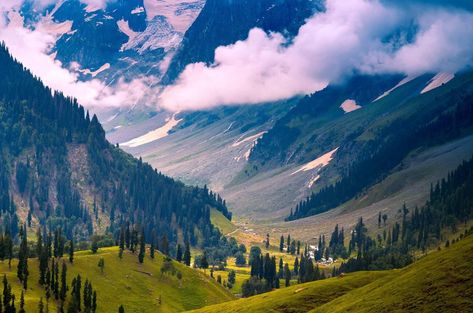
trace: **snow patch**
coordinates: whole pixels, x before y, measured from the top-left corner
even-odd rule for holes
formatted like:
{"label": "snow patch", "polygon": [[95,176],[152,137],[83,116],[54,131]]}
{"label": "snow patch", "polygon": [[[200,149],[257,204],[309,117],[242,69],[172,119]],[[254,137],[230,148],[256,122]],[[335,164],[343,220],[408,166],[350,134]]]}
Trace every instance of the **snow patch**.
{"label": "snow patch", "polygon": [[245,138],[244,139],[240,139],[241,137],[234,143],[233,142],[232,147],[236,147],[246,142],[253,141],[253,142],[263,136],[267,131],[263,131],[261,132],[256,134]]}
{"label": "snow patch", "polygon": [[96,16],[97,18],[97,14],[93,14],[89,15],[88,17],[86,17],[84,21],[87,22],[91,22]]}
{"label": "snow patch", "polygon": [[89,4],[83,9],[88,13],[90,13],[95,12],[101,9],[101,7],[97,5],[93,4]]}
{"label": "snow patch", "polygon": [[52,35],[56,37],[59,37],[70,32],[71,32],[73,23],[72,21],[65,21],[61,23],[56,23],[50,18],[45,18],[37,25],[37,29],[42,32]]}
{"label": "snow patch", "polygon": [[343,112],[348,113],[359,109],[362,108],[362,107],[357,104],[355,100],[349,99],[346,100],[339,106],[345,111]]}
{"label": "snow patch", "polygon": [[100,68],[95,71],[91,71],[90,69],[79,69],[77,70],[83,74],[88,75],[92,75],[90,76],[95,77],[102,72],[107,70],[110,68],[110,64],[108,63],[103,64]]}
{"label": "snow patch", "polygon": [[316,176],[311,178],[308,183],[307,186],[307,188],[311,188],[314,184],[316,182],[320,179],[320,175],[316,175]]}
{"label": "snow patch", "polygon": [[145,12],[145,9],[142,7],[140,6],[136,8],[131,11],[131,14],[140,14]]}
{"label": "snow patch", "polygon": [[375,102],[385,97],[395,90],[396,89],[402,86],[416,78],[418,76],[407,76],[398,83],[397,85],[385,92],[377,98],[371,102]]}
{"label": "snow patch", "polygon": [[122,19],[118,21],[117,22],[117,27],[118,25],[120,31],[129,37],[129,38],[128,42],[123,44],[120,50],[121,51],[127,50],[126,49],[126,47],[137,37],[139,33],[133,31],[129,26],[129,22]]}
{"label": "snow patch", "polygon": [[166,119],[166,124],[161,127],[147,133],[146,134],[126,142],[120,145],[131,147],[137,147],[163,138],[168,136],[170,130],[178,124],[182,119],[176,120],[176,113],[174,113],[171,118]]}
{"label": "snow patch", "polygon": [[323,167],[327,166],[331,161],[333,158],[333,156],[338,149],[338,147],[331,151],[308,163],[304,165],[299,169],[293,172],[291,175],[304,171],[308,171],[316,168]]}
{"label": "snow patch", "polygon": [[447,83],[454,78],[455,75],[450,73],[438,73],[438,74],[434,76],[427,86],[421,91],[421,95],[422,94],[426,93],[443,85]]}
{"label": "snow patch", "polygon": [[164,16],[156,16],[153,20],[148,22],[147,28],[141,33],[136,33],[129,29],[128,24],[122,24],[123,29],[122,32],[129,32],[129,41],[123,45],[121,49],[123,50],[134,49],[140,54],[148,50],[155,50],[162,47],[166,52],[175,48],[180,44],[183,34],[176,31]]}
{"label": "snow patch", "polygon": [[181,0],[144,0],[144,4],[148,20],[153,20],[157,16],[165,16],[176,31],[183,33],[190,27],[197,17],[206,1],[204,0],[192,0],[185,2]]}

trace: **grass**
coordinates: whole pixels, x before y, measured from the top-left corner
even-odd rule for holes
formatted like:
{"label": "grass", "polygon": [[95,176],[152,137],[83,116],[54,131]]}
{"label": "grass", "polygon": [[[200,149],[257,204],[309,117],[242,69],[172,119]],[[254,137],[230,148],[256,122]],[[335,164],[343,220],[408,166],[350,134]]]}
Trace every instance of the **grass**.
{"label": "grass", "polygon": [[[174,267],[183,274],[182,280],[169,274],[161,275],[160,269],[163,262],[163,256],[157,253],[154,260],[146,256],[144,264],[140,264],[136,256],[126,251],[121,260],[118,256],[118,247],[100,249],[96,255],[86,251],[77,253],[73,264],[68,264],[67,259],[69,286],[73,277],[80,273],[84,282],[86,278],[91,281],[98,294],[98,312],[117,312],[119,305],[123,304],[126,312],[181,312],[234,299],[232,294],[202,273],[175,262]],[[28,290],[25,295],[26,312],[36,312],[40,297],[44,297],[45,291],[38,283],[38,263],[36,259],[30,259],[28,264],[30,273]],[[0,263],[0,273],[6,274],[16,296],[18,305],[21,288],[16,275],[16,259],[9,270],[7,261]],[[102,274],[97,264],[102,256],[106,264]],[[49,306],[50,312],[56,312],[56,303],[50,299]],[[161,297],[161,305],[157,302]]]}
{"label": "grass", "polygon": [[229,234],[235,231],[238,228],[219,211],[215,209],[211,209],[210,214],[211,221],[213,225],[220,229],[221,232],[225,235]]}
{"label": "grass", "polygon": [[473,312],[473,272],[471,268],[471,256],[473,252],[473,236],[470,236],[441,251],[431,253],[413,264],[403,269],[382,271],[373,271],[352,273],[339,277],[297,285],[245,299],[241,299],[202,308],[192,312],[199,313],[226,312],[286,312],[294,313],[301,312],[319,313],[324,312]]}

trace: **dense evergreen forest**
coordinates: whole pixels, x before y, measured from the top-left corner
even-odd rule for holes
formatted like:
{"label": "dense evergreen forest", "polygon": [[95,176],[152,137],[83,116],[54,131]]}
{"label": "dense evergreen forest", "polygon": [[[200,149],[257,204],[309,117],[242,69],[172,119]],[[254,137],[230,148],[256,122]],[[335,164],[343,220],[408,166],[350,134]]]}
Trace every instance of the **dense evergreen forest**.
{"label": "dense evergreen forest", "polygon": [[[450,243],[447,234],[458,233],[459,226],[467,226],[467,222],[473,218],[473,157],[469,160],[464,162],[444,179],[432,185],[429,199],[424,206],[412,208],[401,207],[402,221],[394,223],[392,227],[386,228],[373,239],[369,235],[361,217],[354,229],[347,249],[350,256],[354,252],[356,257],[351,258],[339,268],[338,272],[350,272],[360,270],[376,270],[402,267],[414,261],[414,251],[425,251],[430,248],[439,247],[444,243],[447,247]],[[465,227],[464,232],[460,232],[460,238],[468,234],[472,231]],[[381,213],[378,222],[378,226],[381,230],[383,223]],[[327,254],[332,255],[332,247],[327,247]]]}
{"label": "dense evergreen forest", "polygon": [[388,126],[376,130],[375,138],[367,142],[362,150],[367,152],[361,159],[353,161],[342,177],[335,183],[325,187],[303,200],[294,208],[286,219],[288,221],[322,213],[334,208],[359,195],[367,188],[382,180],[391,171],[412,151],[416,149],[434,146],[460,137],[470,132],[473,124],[473,95],[471,91],[461,92],[452,90],[441,98],[436,98],[437,102],[442,104],[436,109],[428,113],[421,113],[416,116],[393,121]]}
{"label": "dense evergreen forest", "polygon": [[[245,281],[242,286],[242,295],[246,297],[270,291],[276,288],[280,288],[280,280],[284,281],[286,286],[290,285],[290,280],[296,278],[298,283],[302,283],[332,277],[343,273],[367,270],[383,270],[403,267],[415,261],[416,252],[425,252],[430,249],[448,247],[451,243],[452,235],[456,237],[453,242],[473,233],[473,227],[468,228],[468,223],[473,217],[473,158],[463,162],[445,178],[432,185],[429,200],[421,207],[409,208],[405,205],[399,210],[402,214],[402,220],[390,226],[386,226],[386,218],[379,214],[378,229],[374,230],[375,236],[370,236],[361,216],[353,229],[348,233],[337,225],[328,239],[322,234],[312,256],[307,245],[303,246],[288,235],[287,239],[281,236],[280,243],[280,250],[296,256],[292,269],[280,257],[279,261],[268,253],[263,255],[260,248],[256,246],[252,247],[249,254],[249,263],[251,267],[251,278]],[[325,272],[319,268],[318,262],[325,262],[330,259],[336,260],[340,258],[344,260],[339,267],[333,266],[331,272]],[[459,231],[460,226],[463,230]]]}
{"label": "dense evergreen forest", "polygon": [[2,73],[0,80],[0,214],[2,232],[8,238],[17,238],[20,220],[30,227],[43,226],[53,233],[59,229],[65,238],[76,241],[89,241],[93,234],[108,235],[112,241],[118,242],[120,230],[129,227],[139,229],[147,240],[165,237],[172,253],[178,243],[210,247],[220,242],[221,234],[210,222],[210,211],[213,207],[231,219],[231,213],[227,210],[225,202],[220,196],[205,188],[190,187],[163,175],[147,164],[130,156],[106,141],[104,131],[96,116],[90,117],[88,112],[74,100],[44,86],[42,82],[12,58],[5,46],[0,44],[0,66]]}

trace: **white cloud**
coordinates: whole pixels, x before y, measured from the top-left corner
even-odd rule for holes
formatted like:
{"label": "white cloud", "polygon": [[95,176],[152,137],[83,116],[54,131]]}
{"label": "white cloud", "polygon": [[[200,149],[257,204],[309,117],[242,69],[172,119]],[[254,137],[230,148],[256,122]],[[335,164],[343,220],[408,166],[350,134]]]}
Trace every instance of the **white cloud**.
{"label": "white cloud", "polygon": [[[129,83],[119,79],[113,86],[105,85],[102,81],[95,79],[85,82],[79,80],[78,70],[63,68],[61,62],[55,60],[49,54],[57,38],[61,33],[47,31],[49,27],[37,27],[33,30],[22,27],[21,23],[9,24],[4,20],[0,25],[0,41],[4,41],[11,54],[35,75],[41,78],[44,84],[69,96],[77,98],[79,102],[89,108],[120,107],[128,107],[144,101],[150,104],[156,104],[155,93],[149,86],[156,84],[156,79],[152,77],[138,77]],[[13,9],[18,9],[23,0],[8,0],[0,3],[0,15],[6,16],[7,12]],[[55,1],[47,0],[35,1],[39,5],[46,5]],[[99,5],[101,1],[93,3]]]}
{"label": "white cloud", "polygon": [[[188,65],[180,76],[176,84],[165,89],[161,96],[161,105],[171,110],[204,109],[219,105],[250,104],[277,100],[313,92],[321,89],[331,82],[336,82],[356,72],[373,73],[393,73],[416,74],[423,72],[456,71],[473,64],[473,15],[465,11],[425,6],[420,10],[410,10],[397,6],[388,6],[376,0],[328,0],[326,11],[313,16],[300,30],[299,34],[289,46],[281,34],[266,34],[261,30],[255,29],[250,32],[248,39],[216,50],[215,63],[210,66],[200,63]],[[388,36],[412,22],[419,30],[413,42],[405,41],[406,35],[387,41]]]}
{"label": "white cloud", "polygon": [[33,31],[20,27],[0,27],[0,40],[4,41],[12,54],[16,58],[35,75],[41,78],[44,83],[51,88],[62,91],[66,95],[74,97],[78,99],[80,103],[90,107],[103,107],[130,106],[135,104],[145,97],[151,100],[149,84],[154,83],[153,78],[140,78],[128,83],[120,81],[112,87],[106,85],[102,82],[96,79],[85,82],[79,80],[78,74],[62,67],[62,64],[48,55],[51,46],[55,41],[54,36],[38,31]]}

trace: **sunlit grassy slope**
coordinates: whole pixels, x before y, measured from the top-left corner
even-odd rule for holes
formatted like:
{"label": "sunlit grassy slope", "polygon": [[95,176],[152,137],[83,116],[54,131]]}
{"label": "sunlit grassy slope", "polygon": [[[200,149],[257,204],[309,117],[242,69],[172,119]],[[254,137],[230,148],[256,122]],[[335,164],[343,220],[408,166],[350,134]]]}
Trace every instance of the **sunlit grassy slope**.
{"label": "sunlit grassy slope", "polygon": [[195,311],[200,313],[225,312],[309,312],[313,313],[320,312],[473,312],[473,273],[471,259],[473,252],[473,235],[441,251],[432,253],[404,269],[398,270],[353,273],[340,277],[298,285],[245,299],[228,302],[203,308]]}
{"label": "sunlit grassy slope", "polygon": [[212,224],[219,228],[221,232],[225,235],[231,233],[237,229],[238,228],[219,211],[215,209],[211,209],[210,214],[210,216]]}
{"label": "sunlit grassy slope", "polygon": [[[178,263],[174,263],[176,269],[182,273],[181,282],[176,275],[161,275],[160,269],[163,262],[163,257],[157,254],[154,260],[146,256],[144,264],[140,264],[136,255],[126,252],[120,261],[117,247],[101,249],[94,255],[87,251],[77,253],[73,266],[65,258],[68,268],[68,275],[69,286],[73,277],[80,273],[84,282],[86,278],[91,281],[98,294],[98,307],[97,312],[118,312],[119,305],[123,304],[126,312],[179,312],[198,308],[208,305],[219,303],[233,299],[230,293],[204,274]],[[38,264],[36,259],[30,259],[28,264],[30,273],[28,290],[25,297],[26,303],[26,312],[37,312],[39,299],[44,296],[44,289],[38,285]],[[8,261],[0,263],[0,274],[6,273],[9,281],[13,284],[13,289],[19,304],[20,287],[16,274],[16,261],[12,261],[12,268],[8,270]],[[106,265],[102,274],[98,266],[98,262],[102,256]],[[56,312],[56,303],[50,299],[49,308],[51,312]],[[161,305],[157,302],[161,296]]]}

